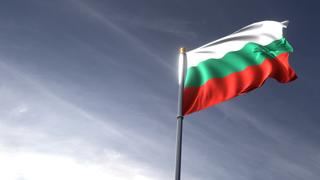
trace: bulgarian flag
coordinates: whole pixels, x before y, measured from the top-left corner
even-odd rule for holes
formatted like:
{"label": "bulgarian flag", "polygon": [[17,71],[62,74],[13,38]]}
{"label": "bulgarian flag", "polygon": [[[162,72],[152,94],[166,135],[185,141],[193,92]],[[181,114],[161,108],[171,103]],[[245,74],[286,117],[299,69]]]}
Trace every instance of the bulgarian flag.
{"label": "bulgarian flag", "polygon": [[287,83],[297,78],[295,73],[288,63],[289,52],[293,51],[292,47],[283,35],[283,28],[287,27],[288,21],[283,22],[269,21],[262,21],[247,26],[227,36],[185,53],[187,58],[182,103],[182,114],[185,115],[207,108],[262,86],[266,79],[271,77],[282,83]]}

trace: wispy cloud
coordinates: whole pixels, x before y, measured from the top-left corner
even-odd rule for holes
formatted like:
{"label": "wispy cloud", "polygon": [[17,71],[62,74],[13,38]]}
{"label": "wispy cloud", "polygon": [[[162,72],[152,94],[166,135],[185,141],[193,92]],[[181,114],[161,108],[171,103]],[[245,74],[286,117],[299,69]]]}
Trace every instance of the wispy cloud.
{"label": "wispy cloud", "polygon": [[168,63],[162,59],[159,55],[154,52],[142,41],[137,37],[132,34],[131,33],[120,26],[111,21],[110,19],[91,7],[89,3],[84,2],[80,1],[71,1],[73,2],[82,10],[80,11],[86,14],[90,16],[87,16],[95,19],[95,20],[99,22],[107,28],[112,29],[115,33],[119,34],[129,42],[132,43],[132,47],[141,51],[152,58],[154,60],[165,67],[174,71],[174,68]]}
{"label": "wispy cloud", "polygon": [[[132,157],[129,151],[134,149],[137,142],[152,149],[156,149],[161,150],[161,146],[140,135],[136,134],[128,129],[115,126],[110,121],[101,119],[52,93],[35,79],[30,78],[27,74],[20,70],[17,70],[12,66],[0,61],[1,74],[6,75],[1,77],[2,85],[0,89],[1,93],[0,99],[3,104],[1,108],[0,135],[0,157],[1,161],[0,166],[8,169],[7,173],[0,175],[1,179],[12,179],[22,178],[35,180],[40,179],[49,179],[43,177],[47,176],[54,179],[72,179],[77,178],[88,179],[88,176],[92,176],[96,179],[162,179],[163,173],[148,166],[142,161],[138,161]],[[133,142],[128,141],[129,136]],[[59,164],[65,164],[65,166],[59,166]],[[125,145],[129,147],[120,148]],[[71,171],[67,171],[64,169],[71,169]],[[38,173],[40,168],[42,173]]]}
{"label": "wispy cloud", "polygon": [[75,157],[58,154],[33,152],[33,151],[16,152],[11,149],[4,150],[0,149],[0,168],[5,170],[0,175],[0,179],[13,180],[21,179],[32,180],[41,180],[46,179],[50,180],[63,179],[73,179],[82,180],[93,179],[98,180],[102,179],[125,180],[131,179],[134,180],[155,180],[160,178],[151,177],[151,173],[146,174],[146,168],[136,164],[130,163],[124,159],[118,154],[112,154],[112,152],[106,152],[108,155],[104,157],[104,162],[100,161],[99,163],[90,161],[84,161]]}
{"label": "wispy cloud", "polygon": [[111,19],[116,22],[120,23],[125,26],[133,28],[139,28],[146,29],[158,32],[160,32],[179,37],[184,38],[190,39],[194,39],[197,37],[197,33],[191,30],[191,26],[192,27],[196,25],[202,24],[202,22],[197,22],[184,20],[180,19],[168,18],[164,18],[158,17],[157,19],[144,16],[137,16],[131,17],[128,15],[123,14],[115,16],[110,16],[110,20]]}

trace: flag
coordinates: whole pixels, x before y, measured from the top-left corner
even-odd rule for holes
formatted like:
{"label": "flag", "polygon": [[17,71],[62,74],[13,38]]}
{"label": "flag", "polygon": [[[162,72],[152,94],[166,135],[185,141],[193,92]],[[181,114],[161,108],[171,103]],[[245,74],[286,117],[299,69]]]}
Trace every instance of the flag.
{"label": "flag", "polygon": [[265,81],[270,77],[275,79],[281,83],[287,83],[297,78],[295,73],[288,63],[289,52],[293,51],[292,47],[283,35],[283,28],[287,27],[288,21],[283,22],[269,21],[262,21],[247,26],[227,36],[190,51],[186,53],[187,60],[186,71],[183,94],[183,108],[182,106],[183,115],[187,115],[201,110],[217,104],[262,86]]}

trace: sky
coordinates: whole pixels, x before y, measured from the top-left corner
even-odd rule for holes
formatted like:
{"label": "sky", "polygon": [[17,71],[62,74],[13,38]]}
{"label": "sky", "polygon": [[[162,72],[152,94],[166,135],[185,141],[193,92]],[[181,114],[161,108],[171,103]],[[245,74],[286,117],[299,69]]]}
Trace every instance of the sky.
{"label": "sky", "polygon": [[26,1],[12,0],[1,0],[0,5],[0,179],[7,180],[88,180],[168,180],[174,178],[177,98],[178,89],[177,76],[178,52],[179,47],[194,48],[229,34],[245,26],[258,21],[267,20],[283,21],[291,20],[285,35],[294,48],[294,52],[290,55],[290,63],[298,75],[298,79],[290,84],[281,84],[272,79],[268,80],[263,87],[231,100],[186,117],[184,123],[182,158],[182,179],[187,180],[275,180],[317,180],[320,175],[320,114],[319,110],[320,90],[317,56],[320,26],[317,19],[320,15],[317,1],[241,0],[167,0],[102,0],[30,0]]}

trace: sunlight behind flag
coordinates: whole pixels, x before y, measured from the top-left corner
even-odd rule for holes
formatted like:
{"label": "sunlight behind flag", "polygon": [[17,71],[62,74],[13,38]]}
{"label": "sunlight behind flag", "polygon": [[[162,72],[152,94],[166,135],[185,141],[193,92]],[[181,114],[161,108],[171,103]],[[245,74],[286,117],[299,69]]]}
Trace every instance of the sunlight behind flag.
{"label": "sunlight behind flag", "polygon": [[183,69],[185,68],[184,61],[185,52],[185,48],[180,48],[180,50],[178,62],[178,84],[180,85],[182,83],[184,74]]}

